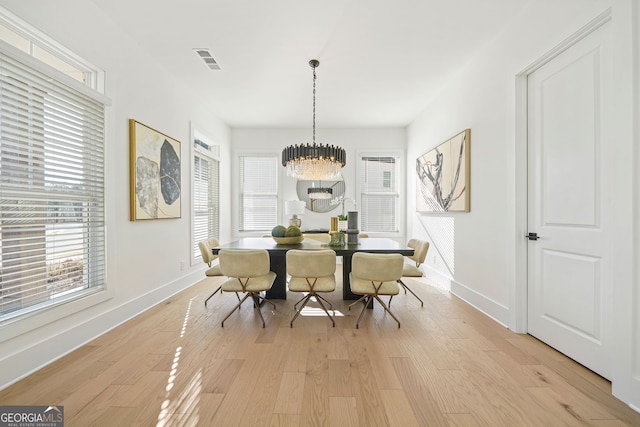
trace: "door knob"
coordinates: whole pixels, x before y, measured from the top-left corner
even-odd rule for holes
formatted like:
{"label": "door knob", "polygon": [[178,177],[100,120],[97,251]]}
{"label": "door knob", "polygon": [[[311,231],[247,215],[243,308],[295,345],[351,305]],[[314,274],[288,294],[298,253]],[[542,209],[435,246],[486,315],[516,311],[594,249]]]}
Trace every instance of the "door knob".
{"label": "door knob", "polygon": [[530,240],[538,240],[539,238],[537,234],[538,233],[533,233],[531,232],[524,236]]}

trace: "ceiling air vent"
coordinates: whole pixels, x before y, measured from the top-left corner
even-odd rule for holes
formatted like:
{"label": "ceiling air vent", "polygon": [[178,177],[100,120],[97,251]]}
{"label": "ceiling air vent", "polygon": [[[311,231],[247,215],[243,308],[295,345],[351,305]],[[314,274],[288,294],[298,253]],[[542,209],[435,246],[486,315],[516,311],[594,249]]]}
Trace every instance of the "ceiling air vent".
{"label": "ceiling air vent", "polygon": [[212,56],[208,49],[198,48],[194,48],[195,51],[205,63],[209,69],[214,70],[221,70],[221,68],[216,61]]}

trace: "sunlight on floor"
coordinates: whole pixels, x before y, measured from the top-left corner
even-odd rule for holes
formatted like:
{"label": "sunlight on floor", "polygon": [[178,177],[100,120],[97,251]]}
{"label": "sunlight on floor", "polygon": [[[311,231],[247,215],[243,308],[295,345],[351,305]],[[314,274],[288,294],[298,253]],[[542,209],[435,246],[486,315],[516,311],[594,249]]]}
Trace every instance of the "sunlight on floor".
{"label": "sunlight on floor", "polygon": [[[311,307],[307,304],[302,310],[300,314],[302,316],[307,316],[311,317],[318,316],[326,316],[326,314],[321,307]],[[332,316],[342,317],[346,316],[342,312],[334,310],[329,308],[325,302],[325,305]],[[317,303],[316,297],[312,297],[309,302],[313,302]],[[305,295],[307,294],[303,293]]]}
{"label": "sunlight on floor", "polygon": [[[318,307],[309,307],[307,304],[302,310],[300,314],[302,316],[307,316],[311,317],[316,316],[326,316],[326,314],[322,308]],[[342,317],[346,316],[342,312],[333,310],[331,309],[327,309],[332,316]]]}
{"label": "sunlight on floor", "polygon": [[[165,399],[161,406],[156,427],[182,426],[189,425],[197,425],[199,420],[198,409],[202,387],[202,369],[198,371],[184,388],[182,392],[172,400],[170,397],[171,391],[174,387],[176,379],[178,375],[178,368],[182,351],[182,346],[177,346],[166,386],[166,392]],[[180,334],[180,338],[184,337],[187,329],[193,298],[190,298],[188,306],[184,318],[182,328]]]}

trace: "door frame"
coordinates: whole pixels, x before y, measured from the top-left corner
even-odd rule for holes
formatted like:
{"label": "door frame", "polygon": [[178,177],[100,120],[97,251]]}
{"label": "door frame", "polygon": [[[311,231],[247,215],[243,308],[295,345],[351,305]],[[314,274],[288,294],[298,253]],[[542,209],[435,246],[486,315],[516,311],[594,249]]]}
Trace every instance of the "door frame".
{"label": "door frame", "polygon": [[612,20],[612,11],[610,7],[594,19],[516,75],[515,101],[515,193],[514,197],[515,201],[515,285],[510,297],[510,306],[515,308],[510,313],[510,323],[514,332],[523,334],[528,332],[528,240],[524,238],[528,230],[528,96],[527,91],[529,75],[547,63],[608,22]]}

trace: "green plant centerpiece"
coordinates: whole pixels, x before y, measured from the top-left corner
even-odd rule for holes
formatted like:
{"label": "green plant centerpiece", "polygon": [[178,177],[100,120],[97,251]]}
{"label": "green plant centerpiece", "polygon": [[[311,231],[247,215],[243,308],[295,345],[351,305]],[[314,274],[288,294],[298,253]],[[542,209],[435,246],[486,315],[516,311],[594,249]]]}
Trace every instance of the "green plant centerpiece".
{"label": "green plant centerpiece", "polygon": [[285,234],[287,230],[287,228],[281,225],[277,225],[277,226],[273,228],[271,233],[272,237],[285,237]]}
{"label": "green plant centerpiece", "polygon": [[330,248],[331,247],[340,247],[344,246],[345,242],[345,240],[344,233],[339,231],[339,232],[334,233],[331,235],[331,239],[329,243]]}
{"label": "green plant centerpiece", "polygon": [[286,230],[284,236],[287,237],[298,237],[302,236],[302,232],[301,232],[300,228],[294,225],[290,225]]}
{"label": "green plant centerpiece", "polygon": [[342,214],[343,215],[338,215],[338,230],[344,232],[346,232],[348,224],[348,215]]}
{"label": "green plant centerpiece", "polygon": [[293,225],[288,227],[286,227],[279,225],[272,229],[271,235],[274,240],[279,244],[297,244],[301,243],[304,238],[302,235],[302,232],[299,227]]}

